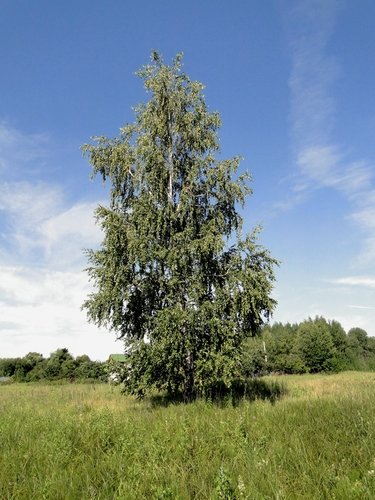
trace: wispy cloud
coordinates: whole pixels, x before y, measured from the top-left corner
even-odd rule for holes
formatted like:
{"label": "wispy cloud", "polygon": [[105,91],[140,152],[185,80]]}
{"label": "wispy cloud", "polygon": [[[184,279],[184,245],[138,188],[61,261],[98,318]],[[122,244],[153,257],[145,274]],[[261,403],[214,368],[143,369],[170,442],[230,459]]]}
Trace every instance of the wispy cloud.
{"label": "wispy cloud", "polygon": [[370,189],[373,175],[373,166],[367,161],[362,159],[353,161],[347,159],[348,155],[345,149],[332,140],[335,123],[335,104],[332,88],[340,73],[339,63],[329,53],[328,44],[333,33],[338,13],[338,3],[334,0],[305,0],[297,3],[290,15],[289,24],[289,34],[292,68],[289,83],[291,94],[291,118],[293,149],[301,177],[297,189],[303,184],[307,190],[322,187],[334,187],[352,197],[360,191]]}
{"label": "wispy cloud", "polygon": [[349,277],[344,277],[336,279],[330,280],[328,281],[331,283],[337,285],[341,285],[358,287],[375,288],[375,277],[365,276],[347,276]]}
{"label": "wispy cloud", "polygon": [[57,213],[62,209],[63,203],[63,194],[60,188],[43,182],[31,182],[21,181],[19,182],[4,182],[0,184],[0,210],[5,213],[17,224],[24,226],[38,224]]}
{"label": "wispy cloud", "polygon": [[0,175],[6,173],[8,178],[17,178],[19,170],[23,169],[23,176],[28,174],[31,175],[40,170],[41,165],[44,163],[48,155],[48,146],[49,138],[48,134],[43,133],[35,134],[26,134],[18,130],[5,121],[0,121]]}
{"label": "wispy cloud", "polygon": [[355,305],[348,305],[347,307],[352,309],[356,309],[371,310],[375,310],[375,307],[371,306]]}
{"label": "wispy cloud", "polygon": [[74,264],[83,266],[82,248],[94,246],[98,244],[101,238],[101,232],[94,222],[93,213],[97,203],[81,202],[66,207],[63,190],[59,187],[44,183],[14,182],[0,184],[0,214],[7,223],[7,233],[3,236],[12,255],[16,254],[18,259],[28,260],[32,256],[39,264],[43,263],[56,268],[69,268]]}
{"label": "wispy cloud", "polygon": [[[36,174],[49,155],[50,141],[47,134],[26,134],[10,126],[5,121],[0,121],[0,221],[1,225],[0,238],[0,256],[3,262],[34,264],[60,269],[83,266],[82,248],[94,246],[100,241],[101,234],[93,219],[94,203],[83,201],[67,204],[63,186],[40,180],[44,176]],[[34,173],[32,180],[27,177]]]}
{"label": "wispy cloud", "polygon": [[335,128],[335,100],[333,96],[334,83],[340,75],[340,66],[338,61],[330,55],[329,45],[339,13],[339,3],[334,0],[304,0],[295,3],[288,16],[288,35],[292,66],[289,82],[291,97],[291,129],[292,147],[298,172],[294,180],[293,195],[284,208],[291,208],[315,191],[322,188],[331,188],[341,193],[348,201],[348,210],[352,212],[348,217],[364,231],[365,239],[361,258],[366,257],[366,261],[375,261],[375,205],[374,164],[372,160],[361,158],[350,158],[349,150],[333,139]]}
{"label": "wispy cloud", "polygon": [[[334,60],[326,55],[326,48],[335,25],[337,5],[335,1],[329,0],[296,1],[289,15],[288,30],[289,44],[292,57],[292,69],[289,83],[292,95],[292,130],[294,139],[298,144],[297,148],[311,146],[322,141],[324,134],[332,130],[334,123],[334,110],[335,104],[328,90],[338,73],[338,65]],[[324,123],[324,132],[321,130]]]}
{"label": "wispy cloud", "polygon": [[82,261],[82,252],[83,248],[92,247],[97,247],[102,238],[102,234],[99,228],[95,223],[93,215],[97,204],[93,203],[81,202],[74,205],[43,222],[38,229],[38,236],[45,253],[45,257],[48,262],[59,268],[67,266],[81,265]]}
{"label": "wispy cloud", "polygon": [[297,164],[302,175],[306,177],[305,181],[307,185],[311,185],[311,181],[315,182],[316,187],[329,187],[334,188],[344,193],[350,198],[354,199],[361,193],[370,187],[373,176],[373,169],[366,161],[346,162],[342,154],[337,146],[329,145],[314,145],[316,146],[303,147],[298,151]]}
{"label": "wispy cloud", "polygon": [[352,218],[362,225],[362,226],[372,230],[373,229],[375,229],[375,207],[374,200],[371,201],[373,202],[370,201],[367,207],[363,208],[356,212],[352,215]]}

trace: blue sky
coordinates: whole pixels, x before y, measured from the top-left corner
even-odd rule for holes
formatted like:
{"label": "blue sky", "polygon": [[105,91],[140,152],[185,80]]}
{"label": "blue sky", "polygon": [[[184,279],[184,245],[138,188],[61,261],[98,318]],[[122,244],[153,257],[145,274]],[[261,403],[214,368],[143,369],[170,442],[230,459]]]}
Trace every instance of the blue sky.
{"label": "blue sky", "polygon": [[261,241],[281,263],[274,292],[278,304],[273,320],[296,322],[317,314],[340,321],[346,330],[357,325],[375,336],[375,141],[375,31],[373,27],[375,4],[372,0],[314,0],[220,1],[140,0],[136,2],[84,0],[62,2],[17,0],[2,2],[0,21],[0,270],[0,357],[23,355],[32,350],[47,354],[59,347],[67,347],[75,355],[86,353],[95,359],[106,359],[110,352],[121,352],[122,346],[114,341],[114,335],[88,324],[80,306],[89,291],[82,248],[99,245],[101,236],[91,217],[97,202],[105,200],[106,190],[99,182],[89,182],[90,167],[78,148],[93,135],[115,136],[122,125],[133,120],[132,107],[148,98],[134,72],[149,60],[151,49],[158,49],[169,62],[177,52],[184,51],[184,68],[191,78],[204,82],[208,108],[219,111],[224,124],[220,132],[222,156],[243,155],[242,168],[251,171],[254,191],[243,213],[246,230],[262,223]]}

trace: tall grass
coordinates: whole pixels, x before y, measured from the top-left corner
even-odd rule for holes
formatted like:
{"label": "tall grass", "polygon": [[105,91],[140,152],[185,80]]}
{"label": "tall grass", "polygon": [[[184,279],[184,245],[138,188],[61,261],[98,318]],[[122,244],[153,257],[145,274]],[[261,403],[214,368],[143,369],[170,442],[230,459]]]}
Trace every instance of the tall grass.
{"label": "tall grass", "polygon": [[57,499],[219,498],[284,499],[311,498],[375,499],[375,373],[350,373],[327,376],[289,376],[276,379],[287,385],[289,394],[274,402],[260,399],[222,406],[202,401],[186,404],[155,405],[151,400],[140,402],[121,395],[119,389],[105,385],[71,385],[54,386],[14,384],[0,387],[0,499]]}

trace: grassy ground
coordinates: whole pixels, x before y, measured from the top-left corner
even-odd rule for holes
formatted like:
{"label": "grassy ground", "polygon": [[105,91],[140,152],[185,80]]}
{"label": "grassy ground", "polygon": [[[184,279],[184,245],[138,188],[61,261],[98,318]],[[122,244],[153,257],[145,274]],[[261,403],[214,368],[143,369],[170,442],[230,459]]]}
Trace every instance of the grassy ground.
{"label": "grassy ground", "polygon": [[187,405],[153,406],[150,401],[140,402],[121,395],[119,389],[105,385],[0,385],[0,499],[145,499],[232,498],[268,499],[375,499],[375,373],[347,373],[328,376],[289,376],[276,378],[287,385],[289,394],[273,404],[267,401],[244,402],[235,407],[229,405],[221,407],[200,401]]}

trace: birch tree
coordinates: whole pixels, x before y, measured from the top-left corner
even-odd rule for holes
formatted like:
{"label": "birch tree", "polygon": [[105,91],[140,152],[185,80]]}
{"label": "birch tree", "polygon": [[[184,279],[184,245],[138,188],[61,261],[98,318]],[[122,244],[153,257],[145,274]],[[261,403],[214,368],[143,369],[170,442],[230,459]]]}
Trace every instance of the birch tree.
{"label": "birch tree", "polygon": [[245,338],[255,335],[272,312],[276,302],[270,296],[274,279],[273,269],[276,263],[267,250],[257,244],[257,228],[250,234],[242,235],[242,219],[238,210],[251,192],[248,176],[238,174],[239,157],[225,160],[218,160],[220,117],[218,113],[209,111],[205,102],[202,83],[191,81],[182,68],[182,56],[178,55],[169,67],[158,53],[153,53],[150,62],[138,72],[150,99],[135,108],[135,122],[124,126],[116,138],[97,137],[83,148],[93,168],[92,176],[98,175],[110,185],[109,206],[98,206],[95,218],[105,234],[100,249],[88,251],[88,272],[95,288],[84,304],[90,320],[100,326],[108,327],[124,340],[129,359],[127,386],[131,392],[140,395],[151,388],[182,394],[189,399],[199,394],[207,394],[218,382],[228,387],[239,373],[240,348]]}

